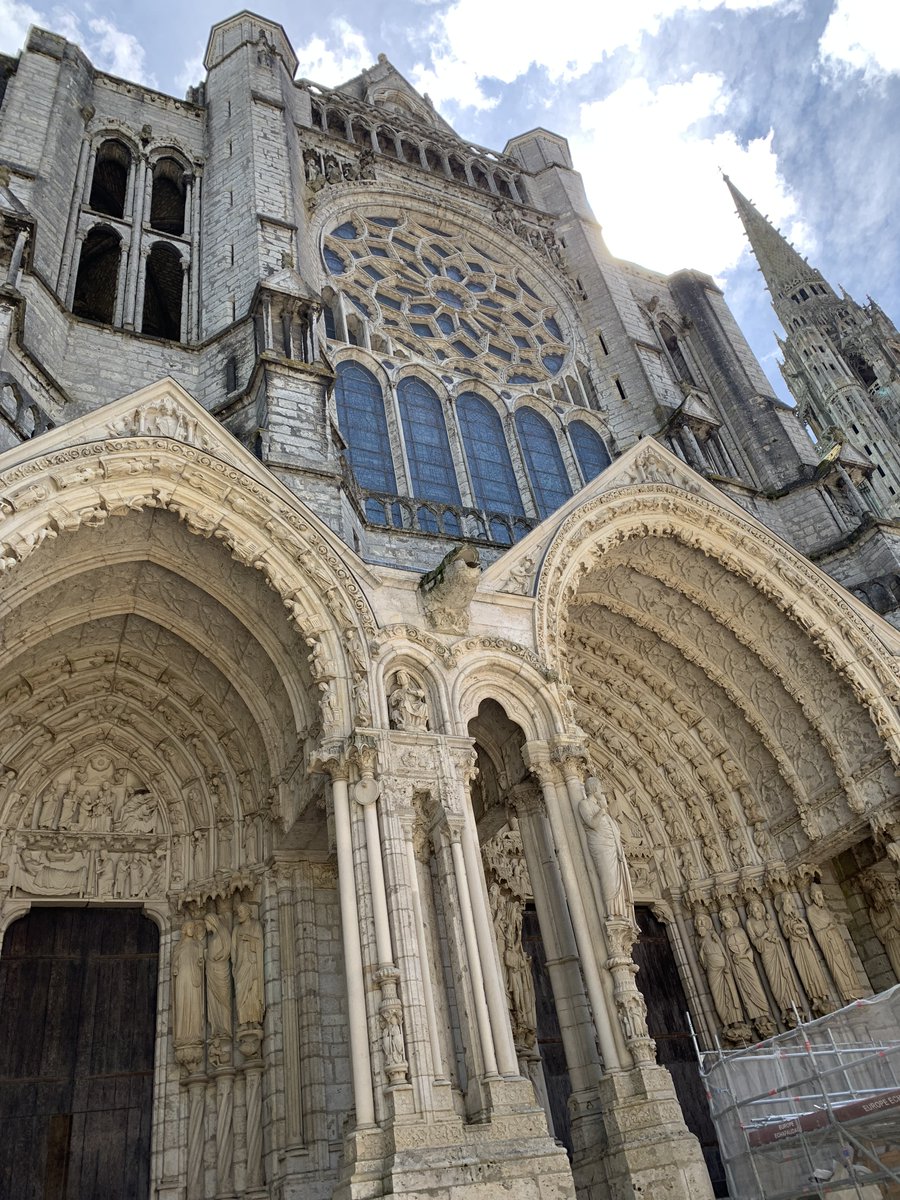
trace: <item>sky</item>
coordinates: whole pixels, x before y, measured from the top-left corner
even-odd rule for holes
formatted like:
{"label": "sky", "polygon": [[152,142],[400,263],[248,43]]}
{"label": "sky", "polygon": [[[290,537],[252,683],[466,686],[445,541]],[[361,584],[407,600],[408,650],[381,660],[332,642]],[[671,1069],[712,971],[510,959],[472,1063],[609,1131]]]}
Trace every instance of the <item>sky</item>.
{"label": "sky", "polygon": [[[466,139],[500,150],[512,136],[539,125],[566,136],[611,253],[665,273],[692,266],[715,276],[778,394],[788,397],[777,367],[776,321],[720,172],[725,171],[836,287],[843,286],[861,303],[870,294],[900,325],[900,4],[893,0],[533,0],[325,0],[314,5],[258,0],[258,12],[283,24],[300,60],[299,74],[330,87],[350,78],[384,54]],[[203,76],[202,57],[211,24],[237,10],[239,2],[154,0],[152,5],[133,0],[102,6],[83,0],[59,6],[0,0],[0,52],[16,54],[33,22],[78,42],[98,68],[180,96]]]}

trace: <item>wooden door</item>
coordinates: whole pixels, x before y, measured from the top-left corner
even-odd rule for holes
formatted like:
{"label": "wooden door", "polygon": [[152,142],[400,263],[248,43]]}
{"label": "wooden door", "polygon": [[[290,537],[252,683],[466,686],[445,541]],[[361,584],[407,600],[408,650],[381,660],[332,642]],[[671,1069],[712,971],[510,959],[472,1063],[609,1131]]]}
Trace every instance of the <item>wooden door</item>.
{"label": "wooden door", "polygon": [[636,917],[641,933],[632,955],[639,967],[637,982],[646,1002],[649,1032],[656,1042],[658,1062],[670,1071],[687,1126],[700,1142],[716,1196],[727,1196],[727,1187],[717,1140],[686,1019],[687,1003],[666,929],[649,908],[636,907]]}
{"label": "wooden door", "polygon": [[546,957],[536,912],[531,906],[523,912],[522,944],[524,950],[531,958],[536,1004],[538,1049],[541,1056],[548,1099],[556,1137],[566,1148],[571,1159],[572,1153],[571,1124],[568,1106],[571,1086],[549,974],[546,967]]}
{"label": "wooden door", "polygon": [[0,1197],[29,1200],[148,1200],[150,1178],[150,1137],[158,959],[158,931],[137,909],[37,908],[11,926],[6,934],[0,964]]}

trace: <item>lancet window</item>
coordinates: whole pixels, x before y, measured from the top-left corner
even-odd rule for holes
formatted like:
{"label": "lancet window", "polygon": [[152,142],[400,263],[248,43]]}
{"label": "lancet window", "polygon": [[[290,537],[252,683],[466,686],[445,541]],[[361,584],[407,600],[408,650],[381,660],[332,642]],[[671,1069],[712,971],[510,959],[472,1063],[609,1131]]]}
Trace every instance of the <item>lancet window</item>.
{"label": "lancet window", "polygon": [[560,449],[559,441],[548,421],[531,408],[522,408],[516,414],[515,421],[539,516],[544,519],[569,499],[573,493]]}

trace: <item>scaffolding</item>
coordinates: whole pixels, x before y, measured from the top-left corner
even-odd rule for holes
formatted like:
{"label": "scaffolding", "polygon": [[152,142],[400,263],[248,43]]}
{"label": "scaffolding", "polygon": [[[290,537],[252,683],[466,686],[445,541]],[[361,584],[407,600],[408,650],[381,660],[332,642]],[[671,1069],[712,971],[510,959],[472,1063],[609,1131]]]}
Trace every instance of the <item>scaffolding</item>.
{"label": "scaffolding", "polygon": [[702,1051],[695,1043],[727,1174],[731,1200],[798,1200],[819,1197],[835,1200],[900,1200],[900,984],[881,995],[854,1003],[818,1020],[798,1023],[794,1029],[751,1046],[733,1050]]}

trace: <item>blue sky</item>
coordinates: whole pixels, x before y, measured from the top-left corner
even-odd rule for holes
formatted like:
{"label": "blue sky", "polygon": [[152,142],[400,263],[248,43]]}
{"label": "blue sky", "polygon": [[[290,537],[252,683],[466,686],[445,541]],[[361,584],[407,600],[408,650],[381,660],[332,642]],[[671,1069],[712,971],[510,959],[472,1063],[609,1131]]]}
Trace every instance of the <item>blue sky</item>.
{"label": "blue sky", "polygon": [[[892,0],[593,0],[381,0],[352,0],[314,5],[268,0],[257,11],[283,23],[300,59],[300,73],[332,87],[375,61],[382,51],[467,139],[498,149],[513,135],[539,124],[566,135],[612,252],[665,272],[691,265],[720,279],[739,321],[781,395],[771,310],[719,173],[721,167],[828,277],[862,301],[870,293],[900,323],[900,187],[900,6]],[[0,0],[0,51],[16,53],[30,23],[42,24],[78,42],[98,67],[178,95],[202,77],[201,57],[211,23],[235,11],[238,3],[123,3],[104,8],[81,0],[60,7]]]}

